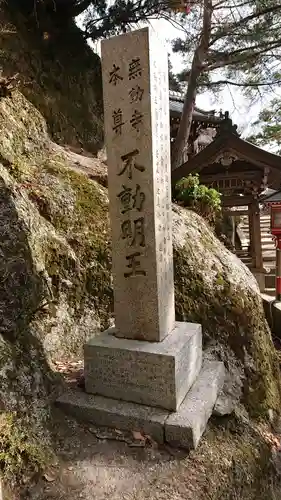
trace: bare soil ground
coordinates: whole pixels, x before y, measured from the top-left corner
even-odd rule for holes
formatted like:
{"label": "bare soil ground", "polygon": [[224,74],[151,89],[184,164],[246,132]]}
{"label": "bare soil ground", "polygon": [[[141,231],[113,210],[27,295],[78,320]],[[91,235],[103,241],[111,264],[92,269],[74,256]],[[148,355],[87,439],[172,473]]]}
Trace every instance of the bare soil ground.
{"label": "bare soil ground", "polygon": [[75,149],[68,146],[61,146],[51,141],[50,146],[53,151],[66,157],[69,167],[78,172],[86,175],[90,178],[96,181],[102,185],[107,187],[107,174],[106,155],[104,151],[100,151],[97,157],[94,156],[90,153],[83,151],[73,150]]}
{"label": "bare soil ground", "polygon": [[[196,451],[188,454],[184,451],[158,445],[149,438],[137,432],[127,433],[112,429],[98,429],[88,424],[82,424],[66,417],[57,409],[53,410],[53,445],[57,458],[57,463],[47,471],[24,497],[35,500],[136,500],[281,500],[280,480],[276,468],[280,447],[280,440],[265,427],[232,418],[212,420],[205,435]],[[72,363],[61,363],[57,365],[57,371],[63,373],[68,384],[77,384],[82,368],[81,362],[77,361]],[[271,460],[275,456],[275,463]]]}

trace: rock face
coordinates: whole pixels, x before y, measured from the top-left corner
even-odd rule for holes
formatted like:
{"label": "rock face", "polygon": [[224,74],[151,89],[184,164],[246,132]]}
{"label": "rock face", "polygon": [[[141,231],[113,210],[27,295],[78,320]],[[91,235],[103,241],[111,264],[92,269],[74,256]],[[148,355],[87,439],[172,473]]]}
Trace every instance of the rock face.
{"label": "rock face", "polygon": [[190,211],[174,207],[174,250],[176,311],[179,317],[192,322],[201,323],[203,328],[203,341],[209,352],[224,361],[229,373],[227,380],[226,395],[234,401],[241,399],[252,415],[265,414],[270,408],[279,411],[280,407],[280,385],[279,364],[274,349],[269,328],[264,316],[263,306],[257,283],[252,274],[237,257],[225,248],[215,237],[202,218]]}
{"label": "rock face", "polygon": [[[0,229],[1,233],[0,296],[1,323],[0,330],[0,406],[7,414],[6,428],[10,426],[11,412],[15,412],[43,443],[46,437],[44,423],[48,418],[48,396],[51,387],[52,373],[49,364],[50,360],[67,358],[82,351],[84,341],[96,331],[108,326],[112,297],[110,269],[110,255],[106,190],[83,174],[78,172],[77,161],[74,168],[69,168],[68,154],[53,145],[47,134],[46,125],[41,115],[20,93],[14,92],[13,97],[0,100]],[[1,463],[1,468],[10,470],[9,441],[4,440],[7,457]],[[3,445],[0,431],[1,450]]]}
{"label": "rock face", "polygon": [[70,145],[80,150],[81,147],[96,154],[103,142],[103,112],[100,57],[88,46],[83,34],[73,20],[68,20],[66,11],[64,22],[60,25],[54,18],[49,15],[47,2],[39,2],[35,10],[33,3],[29,1],[25,2],[14,0],[0,3],[0,43],[1,47],[0,58],[0,68],[5,76],[19,74],[20,90],[34,105],[42,114],[46,120],[49,133],[56,142]]}
{"label": "rock face", "polygon": [[[48,417],[48,399],[53,380],[50,361],[80,354],[86,339],[109,325],[112,312],[112,290],[110,268],[110,238],[106,189],[80,171],[78,158],[74,166],[66,152],[53,144],[48,137],[46,125],[40,113],[18,92],[14,92],[12,98],[0,99],[0,224],[1,228],[0,299],[1,320],[0,333],[0,402],[9,423],[10,413],[16,411],[24,426],[38,436],[41,443],[46,439],[44,423]],[[174,246],[176,309],[179,318],[203,324],[203,340],[208,346],[211,357],[215,355],[224,361],[229,373],[228,395],[237,401],[241,399],[252,413],[261,414],[269,409],[277,409],[280,405],[279,370],[267,324],[264,318],[258,287],[252,275],[238,259],[223,247],[202,219],[192,212],[174,207]],[[6,457],[1,463],[2,469],[10,471],[10,437],[6,431],[5,438]],[[38,464],[37,446],[25,453]],[[0,437],[1,444],[3,439],[1,426]],[[23,449],[20,442],[17,449]]]}

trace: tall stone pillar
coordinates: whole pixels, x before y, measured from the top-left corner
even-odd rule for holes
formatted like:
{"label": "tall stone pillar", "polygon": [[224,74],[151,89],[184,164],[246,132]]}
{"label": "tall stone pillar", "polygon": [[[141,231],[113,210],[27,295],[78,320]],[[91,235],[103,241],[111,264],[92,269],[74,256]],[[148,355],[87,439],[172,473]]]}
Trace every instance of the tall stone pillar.
{"label": "tall stone pillar", "polygon": [[112,266],[114,285],[114,305],[115,327],[90,341],[85,347],[85,382],[87,391],[105,396],[176,410],[201,368],[201,326],[175,322],[172,235],[172,220],[169,121],[169,103],[167,54],[153,32],[146,28],[102,42],[102,56],[105,132],[108,169],[109,200],[112,237]]}
{"label": "tall stone pillar", "polygon": [[157,39],[146,29],[138,31],[102,42],[102,54],[105,133],[108,164],[108,181],[113,252],[112,261],[114,284],[114,307],[116,334],[120,337],[152,341],[160,341],[173,330],[175,323],[172,236],[171,176],[170,171],[170,141],[169,98],[167,56]]}

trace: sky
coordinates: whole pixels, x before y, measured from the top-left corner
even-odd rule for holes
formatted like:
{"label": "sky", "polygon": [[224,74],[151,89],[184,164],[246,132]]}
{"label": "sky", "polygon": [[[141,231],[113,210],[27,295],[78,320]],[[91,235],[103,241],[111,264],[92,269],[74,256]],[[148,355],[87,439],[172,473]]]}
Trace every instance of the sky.
{"label": "sky", "polygon": [[[248,102],[237,89],[233,88],[229,91],[226,87],[216,98],[211,92],[206,92],[197,96],[196,102],[196,106],[203,109],[208,110],[214,109],[218,111],[222,110],[222,112],[229,111],[231,117],[234,123],[238,124],[239,130],[243,136],[250,135],[251,124],[256,120],[261,109],[261,103],[253,104]],[[185,68],[184,67],[182,57],[178,54],[173,54],[171,47],[171,41],[176,38],[180,37],[180,31],[174,27],[166,20],[156,20],[152,22],[152,28],[157,32],[159,36],[165,39],[170,55],[174,73],[178,73]]]}
{"label": "sky", "polygon": [[[252,103],[246,100],[239,90],[235,88],[226,88],[215,97],[211,92],[206,92],[197,96],[196,102],[196,106],[205,110],[228,111],[234,123],[238,125],[238,130],[242,135],[242,137],[246,137],[256,131],[253,127],[253,123],[257,120],[260,111],[262,107],[266,106],[270,100],[270,96],[262,102]],[[169,53],[174,73],[178,73],[185,68],[183,62],[181,55],[172,53],[171,41],[179,37],[181,32],[177,29],[167,20],[160,19],[150,21],[151,28],[157,33],[158,37],[164,41]],[[94,45],[90,43],[93,49],[100,55],[100,42]],[[78,26],[82,27],[82,17],[76,19]]]}

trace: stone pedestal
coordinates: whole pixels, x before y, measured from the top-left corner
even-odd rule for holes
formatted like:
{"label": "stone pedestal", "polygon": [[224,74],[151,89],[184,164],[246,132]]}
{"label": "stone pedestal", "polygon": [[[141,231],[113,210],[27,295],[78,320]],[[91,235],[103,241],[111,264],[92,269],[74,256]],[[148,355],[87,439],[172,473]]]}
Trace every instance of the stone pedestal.
{"label": "stone pedestal", "polygon": [[90,340],[85,346],[84,354],[85,364],[85,383],[87,392],[113,398],[164,408],[170,410],[176,410],[179,406],[200,372],[202,359],[202,337],[200,325],[185,323],[176,323],[175,329],[161,342],[154,343],[115,338],[113,329],[108,330],[101,335]]}
{"label": "stone pedestal", "polygon": [[125,430],[139,431],[150,436],[159,443],[167,442],[170,444],[190,450],[196,448],[204,431],[216,401],[219,392],[223,385],[224,379],[224,363],[206,361],[203,365],[197,379],[181,404],[177,412],[173,412],[152,406],[147,406],[125,401],[87,394],[77,390],[70,390],[66,392],[55,403],[68,414],[75,417],[84,422],[88,422],[98,426],[105,426]]}

